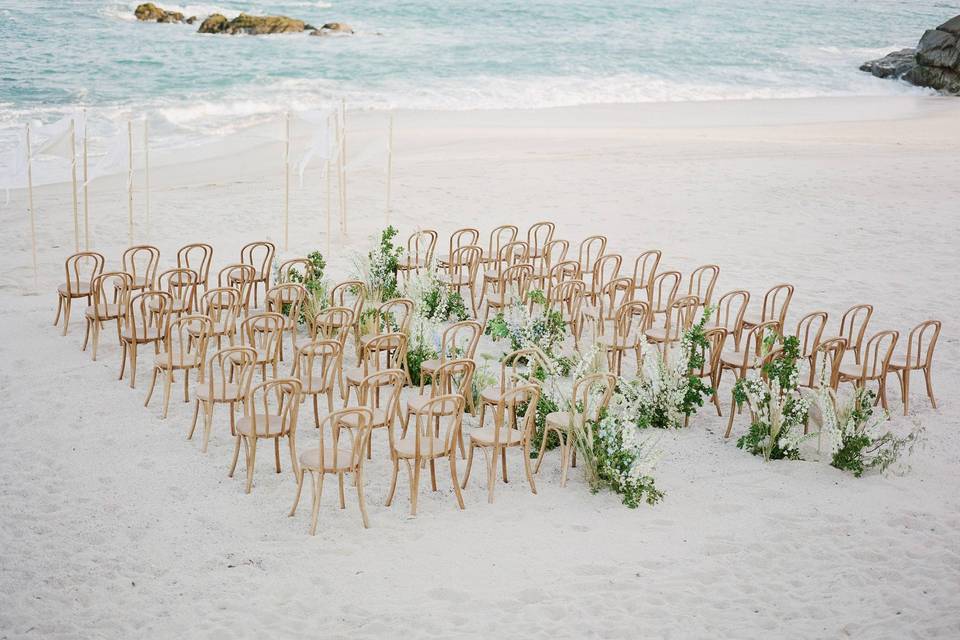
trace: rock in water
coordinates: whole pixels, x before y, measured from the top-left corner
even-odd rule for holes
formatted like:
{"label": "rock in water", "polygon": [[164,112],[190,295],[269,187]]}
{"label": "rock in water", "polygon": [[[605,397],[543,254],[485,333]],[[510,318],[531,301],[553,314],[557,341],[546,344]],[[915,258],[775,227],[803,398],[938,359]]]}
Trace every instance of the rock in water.
{"label": "rock in water", "polygon": [[900,78],[916,65],[915,59],[916,49],[908,48],[893,52],[880,59],[866,62],[860,66],[860,70],[872,73],[875,77],[886,78],[891,77],[896,78]]}
{"label": "rock in water", "polygon": [[353,28],[349,25],[345,23],[331,22],[333,23],[326,23],[319,28],[312,31],[310,35],[315,36],[321,36],[333,34],[353,34],[354,32]]}
{"label": "rock in water", "polygon": [[161,8],[152,3],[145,3],[137,6],[134,12],[136,18],[140,21],[153,21],[161,23],[175,23],[184,22],[184,16],[181,12],[168,11]]}
{"label": "rock in water", "polygon": [[891,53],[881,59],[867,62],[859,68],[881,78],[899,78],[918,86],[929,87],[947,93],[960,95],[960,14],[937,27],[924,32],[915,50],[907,49]]}
{"label": "rock in water", "polygon": [[253,16],[242,13],[235,18],[231,20],[220,14],[213,14],[203,21],[198,30],[201,33],[218,33],[259,35],[266,34],[303,32],[308,26],[304,21],[290,18],[285,16]]}

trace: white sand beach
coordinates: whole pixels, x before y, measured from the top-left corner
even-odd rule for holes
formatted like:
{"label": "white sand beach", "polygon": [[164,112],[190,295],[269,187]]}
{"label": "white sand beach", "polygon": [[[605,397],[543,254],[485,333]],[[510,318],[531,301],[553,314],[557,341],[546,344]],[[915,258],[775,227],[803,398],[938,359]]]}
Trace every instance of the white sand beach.
{"label": "white sand beach", "polygon": [[[218,408],[208,453],[186,438],[192,411],[175,389],[169,417],[162,421],[159,401],[143,408],[149,373],[142,361],[135,391],[119,380],[119,347],[105,339],[96,363],[82,350],[82,304],[75,307],[68,337],[52,326],[64,259],[73,252],[72,212],[68,185],[42,186],[35,191],[40,292],[34,290],[25,192],[17,190],[0,210],[0,346],[2,405],[0,472],[0,638],[492,637],[551,638],[960,638],[960,346],[956,332],[960,295],[960,101],[943,97],[907,96],[639,104],[518,111],[400,112],[396,115],[392,222],[403,239],[418,227],[438,229],[442,242],[459,227],[556,221],[558,237],[575,241],[602,232],[628,261],[645,249],[662,249],[662,266],[686,273],[704,263],[721,265],[717,293],[744,287],[758,298],[774,283],[796,285],[787,328],[810,310],[828,311],[827,335],[837,332],[840,313],[857,302],[876,306],[871,328],[907,331],[923,319],[943,320],[933,378],[939,409],[932,409],[920,384],[914,384],[910,415],[903,417],[898,386],[890,378],[891,430],[902,434],[921,423],[927,440],[897,471],[854,478],[820,461],[761,461],[722,437],[727,422],[706,405],[684,430],[663,432],[656,484],[667,494],[659,505],[627,509],[613,493],[591,494],[579,471],[560,489],[558,456],[549,454],[532,496],[517,455],[509,456],[510,483],[497,485],[495,504],[487,504],[483,465],[476,465],[460,512],[445,472],[435,493],[423,483],[418,516],[408,517],[408,486],[403,473],[393,507],[383,507],[391,470],[385,433],[376,431],[365,483],[372,528],[363,529],[353,493],[340,511],[333,490],[325,491],[317,536],[308,536],[309,506],[287,518],[295,487],[286,456],[282,475],[273,472],[269,453],[257,465],[253,493],[244,495],[242,475],[226,477],[233,445],[223,408]],[[274,146],[163,167],[154,171],[149,231],[137,193],[135,241],[159,246],[162,268],[172,265],[177,247],[200,240],[214,245],[214,269],[237,261],[242,244],[264,238],[281,244],[282,167]],[[349,172],[349,233],[332,237],[328,273],[334,281],[351,276],[351,256],[385,225],[383,167],[372,160]],[[121,177],[91,184],[91,245],[115,268],[127,243],[125,185]],[[326,250],[325,196],[315,167],[293,183],[290,245],[281,258]],[[350,149],[359,150],[383,132],[384,113],[350,112]],[[301,411],[302,438],[312,442],[312,414]],[[505,347],[483,340],[482,351],[499,354]],[[729,378],[720,391],[726,412],[730,398]],[[741,414],[733,436],[748,428]]]}

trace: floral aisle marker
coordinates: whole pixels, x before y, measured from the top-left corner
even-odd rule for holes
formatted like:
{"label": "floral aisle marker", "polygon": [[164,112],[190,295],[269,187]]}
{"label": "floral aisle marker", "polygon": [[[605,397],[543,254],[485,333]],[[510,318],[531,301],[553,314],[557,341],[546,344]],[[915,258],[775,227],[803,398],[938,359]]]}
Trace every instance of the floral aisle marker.
{"label": "floral aisle marker", "polygon": [[398,232],[393,226],[388,226],[381,233],[373,248],[365,255],[359,254],[354,257],[355,278],[363,282],[366,288],[367,301],[372,303],[370,308],[382,302],[399,297],[398,280],[397,274],[400,256],[404,250],[400,247],[393,244]]}
{"label": "floral aisle marker", "polygon": [[289,282],[302,284],[306,290],[307,296],[300,310],[299,325],[310,325],[317,314],[329,306],[328,294],[329,283],[324,276],[326,261],[320,250],[309,253],[306,259],[309,263],[309,267],[304,274],[294,267],[289,269],[286,274],[280,273],[279,265],[274,265],[274,281],[278,283],[283,282]]}
{"label": "floral aisle marker", "polygon": [[831,466],[851,473],[856,477],[861,477],[866,470],[874,469],[882,473],[892,466],[905,452],[908,456],[923,442],[924,428],[918,425],[906,436],[899,437],[889,431],[879,434],[879,427],[888,417],[885,411],[875,413],[875,391],[857,387],[851,397],[842,402],[826,383],[829,379],[821,375],[821,386],[817,389],[815,397],[823,419],[821,432],[827,436],[831,457]]}
{"label": "floral aisle marker", "polygon": [[800,394],[798,390],[799,365],[799,340],[794,336],[783,337],[772,333],[766,336],[758,357],[765,360],[776,344],[780,344],[780,352],[762,367],[762,376],[751,370],[746,378],[738,380],[734,387],[734,397],[739,407],[745,402],[749,407],[752,418],[749,432],[737,440],[737,447],[756,455],[762,455],[766,461],[780,459],[796,460],[800,458],[799,444],[808,437],[803,434],[803,426],[807,419],[811,398]]}

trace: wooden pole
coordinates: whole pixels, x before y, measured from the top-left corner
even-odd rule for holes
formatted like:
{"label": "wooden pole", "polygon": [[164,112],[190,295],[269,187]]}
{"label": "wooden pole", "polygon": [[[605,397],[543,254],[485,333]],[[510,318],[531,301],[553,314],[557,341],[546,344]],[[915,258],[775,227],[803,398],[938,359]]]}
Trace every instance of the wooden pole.
{"label": "wooden pole", "polygon": [[330,261],[331,247],[332,221],[332,204],[331,206],[332,197],[331,163],[328,157],[325,162],[326,184],[326,252],[327,260]]}
{"label": "wooden pole", "polygon": [[145,177],[145,209],[146,231],[146,236],[148,240],[151,238],[151,225],[150,202],[150,174],[148,133],[148,121],[145,116],[144,121],[143,137],[144,149]]}
{"label": "wooden pole", "polygon": [[89,250],[90,244],[89,213],[88,184],[88,143],[87,128],[85,110],[84,111],[83,151],[83,193],[84,231],[85,239],[84,246],[85,250]]}
{"label": "wooden pole", "polygon": [[128,198],[128,245],[133,246],[133,146],[132,121],[128,120],[128,178],[127,182]]}
{"label": "wooden pole", "polygon": [[75,134],[75,120],[71,118],[70,127],[71,165],[72,193],[73,217],[74,224],[75,252],[79,252],[80,248],[80,235],[79,222],[78,201],[77,184]]}
{"label": "wooden pole", "polygon": [[38,278],[37,248],[35,224],[35,214],[33,198],[32,167],[32,153],[31,146],[30,125],[28,121],[26,125],[26,142],[27,164],[28,194],[28,205],[30,217],[30,222],[32,253],[32,261],[34,276],[34,286],[35,290],[39,291]]}
{"label": "wooden pole", "polygon": [[283,223],[284,247],[285,251],[289,249],[289,202],[290,180],[290,165],[289,161],[290,153],[290,124],[291,126],[290,112],[287,111],[285,117],[285,134],[284,157],[285,187],[284,185],[284,219]]}
{"label": "wooden pole", "polygon": [[341,226],[343,234],[346,235],[347,231],[347,176],[346,172],[347,168],[346,157],[347,150],[346,139],[347,127],[346,122],[345,99],[341,98],[341,135],[340,139],[341,145],[340,154],[341,172],[340,176],[341,182]]}
{"label": "wooden pole", "polygon": [[391,113],[389,119],[387,151],[386,186],[386,204],[385,208],[386,216],[386,222],[388,226],[390,225],[391,203],[392,164],[393,141],[394,129],[394,114]]}

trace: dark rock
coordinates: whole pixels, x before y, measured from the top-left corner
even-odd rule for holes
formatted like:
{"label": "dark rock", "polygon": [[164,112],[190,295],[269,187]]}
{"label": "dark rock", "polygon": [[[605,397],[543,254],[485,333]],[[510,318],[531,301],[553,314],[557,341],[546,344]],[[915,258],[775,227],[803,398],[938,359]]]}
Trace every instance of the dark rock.
{"label": "dark rock", "polygon": [[866,62],[859,68],[880,78],[899,78],[918,86],[927,87],[951,94],[960,95],[960,14],[936,28],[925,31],[918,44],[916,50],[906,49],[889,54],[882,59]]}
{"label": "dark rock", "polygon": [[949,69],[921,65],[917,65],[903,76],[905,80],[917,86],[929,87],[947,93],[960,95],[960,73]]}
{"label": "dark rock", "polygon": [[860,70],[872,73],[875,76],[881,78],[900,78],[916,65],[915,54],[917,50],[908,48],[893,52],[879,59],[863,63],[860,67]]}
{"label": "dark rock", "polygon": [[937,30],[946,32],[950,33],[954,35],[960,35],[960,15],[958,15],[937,27]]}
{"label": "dark rock", "polygon": [[318,29],[313,30],[310,35],[315,36],[321,36],[335,34],[353,34],[354,32],[353,28],[349,25],[345,23],[331,22],[333,23],[327,23],[323,25]]}
{"label": "dark rock", "polygon": [[137,6],[134,12],[136,18],[140,21],[153,21],[161,23],[177,23],[184,22],[184,15],[179,12],[168,11],[161,8],[152,3],[144,3]]}
{"label": "dark rock", "polygon": [[192,17],[185,19],[186,24],[192,25],[193,24],[198,20],[197,16],[190,16]]}
{"label": "dark rock", "polygon": [[201,25],[198,31],[202,33],[218,33],[259,35],[266,34],[304,32],[306,25],[302,20],[293,19],[285,16],[253,16],[242,13],[230,21],[220,14],[215,14],[207,18]]}
{"label": "dark rock", "polygon": [[923,35],[917,47],[916,62],[921,65],[957,69],[957,64],[960,59],[960,50],[957,46],[958,40],[957,36],[944,31],[936,30],[928,30]]}

